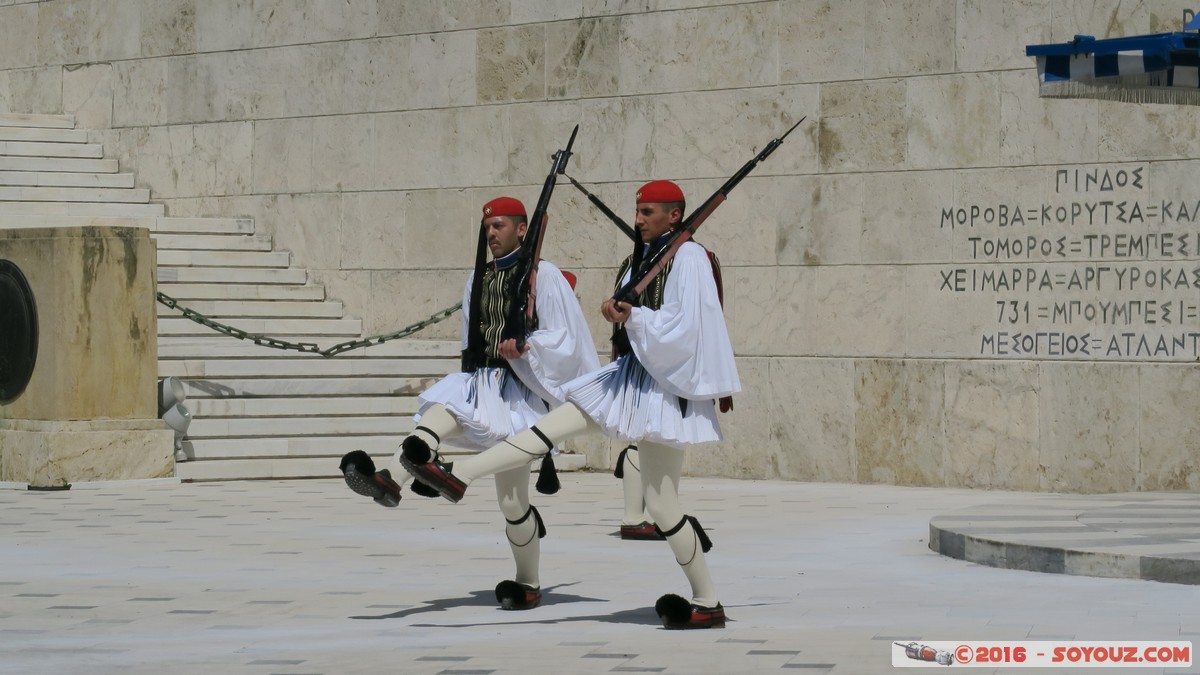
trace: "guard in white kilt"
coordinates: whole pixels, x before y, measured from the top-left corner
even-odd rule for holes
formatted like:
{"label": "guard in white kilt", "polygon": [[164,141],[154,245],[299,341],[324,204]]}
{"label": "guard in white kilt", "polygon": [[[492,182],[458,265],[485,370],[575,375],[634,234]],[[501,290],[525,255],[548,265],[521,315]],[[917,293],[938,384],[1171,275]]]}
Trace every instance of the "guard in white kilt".
{"label": "guard in white kilt", "polygon": [[[641,475],[639,448],[635,443],[630,443],[619,453],[613,475],[622,481],[624,508],[619,533],[622,540],[664,540],[662,532],[653,521],[645,506],[644,490]],[[628,352],[630,346],[623,327],[614,323],[614,359]],[[723,287],[720,263],[716,255],[706,250],[710,263],[719,298],[723,307]],[[628,277],[625,273],[645,251],[637,251],[622,264],[617,281],[617,288],[621,287]],[[728,396],[719,399],[719,407],[722,413],[732,409],[732,398]]]}
{"label": "guard in white kilt", "polygon": [[[527,227],[525,206],[518,200],[502,196],[484,205],[475,270],[464,288],[462,331],[463,370],[441,379],[421,395],[416,428],[404,441],[386,469],[376,471],[373,461],[365,452],[355,451],[342,458],[341,469],[349,488],[387,507],[399,505],[402,485],[413,476],[400,461],[403,451],[420,452],[437,460],[437,449],[446,438],[462,434],[455,444],[483,449],[527,429],[552,408],[565,402],[565,384],[599,367],[595,347],[571,284],[559,269],[543,259],[538,265],[534,290],[535,318],[522,350],[518,352],[515,340],[501,338],[514,294],[513,271]],[[497,585],[497,600],[504,609],[531,609],[541,603],[539,572],[540,538],[546,534],[542,519],[528,498],[532,456],[526,461],[495,473],[497,496],[516,565],[516,576]],[[538,489],[549,494],[558,490],[549,453],[545,455]],[[414,481],[413,490],[427,496],[438,496],[436,492]],[[493,259],[484,257],[485,244]]]}
{"label": "guard in white kilt", "polygon": [[[686,241],[633,305],[609,299],[601,307],[602,316],[617,327],[618,359],[565,385],[567,404],[557,408],[529,429],[475,456],[449,467],[430,454],[406,449],[400,459],[411,472],[452,501],[459,501],[472,481],[485,475],[502,473],[549,454],[556,443],[596,425],[608,437],[638,444],[645,506],[667,540],[692,588],[691,600],[672,594],[661,597],[655,607],[665,627],[680,629],[724,627],[726,619],[703,554],[712,546],[696,518],[683,514],[678,498],[678,485],[687,446],[721,439],[715,401],[741,390],[710,259],[701,245]],[[671,181],[653,181],[638,191],[636,224],[647,257],[664,244],[668,234],[680,224],[685,206],[683,192]],[[635,255],[621,276],[621,282],[642,262]]]}

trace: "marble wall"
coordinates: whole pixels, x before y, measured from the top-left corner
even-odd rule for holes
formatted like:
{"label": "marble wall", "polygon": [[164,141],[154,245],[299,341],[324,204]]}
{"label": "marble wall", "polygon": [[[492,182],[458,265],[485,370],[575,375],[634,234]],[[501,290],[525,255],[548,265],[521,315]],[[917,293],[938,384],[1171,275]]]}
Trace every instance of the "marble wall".
{"label": "marble wall", "polygon": [[[698,235],[725,263],[729,320],[746,389],[726,422],[727,442],[692,454],[687,470],[710,475],[1074,491],[1198,487],[1188,461],[1190,374],[1199,356],[1200,296],[1191,276],[1200,255],[1200,197],[1193,185],[1200,140],[1191,107],[1041,99],[1026,44],[1179,30],[1190,1],[1048,0],[493,0],[0,0],[0,111],[73,114],[176,215],[251,216],[375,333],[392,331],[459,299],[479,204],[500,192],[534,201],[553,152],[581,125],[569,171],[625,215],[636,187],[650,178],[676,178],[696,204],[758,150],[804,115],[807,121],[736,191]],[[579,291],[601,344],[608,330],[595,314],[626,241],[565,183],[555,195],[544,255],[580,277]],[[430,337],[453,337],[457,329],[450,321],[431,330]],[[593,464],[611,461],[611,449],[589,448]],[[1100,189],[1121,173],[1127,182]]]}

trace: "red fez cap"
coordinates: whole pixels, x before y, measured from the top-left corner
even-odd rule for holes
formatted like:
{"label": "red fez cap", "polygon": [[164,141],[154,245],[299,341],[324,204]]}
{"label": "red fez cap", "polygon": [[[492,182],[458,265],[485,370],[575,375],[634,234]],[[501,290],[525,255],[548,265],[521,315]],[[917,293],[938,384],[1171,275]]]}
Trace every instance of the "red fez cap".
{"label": "red fez cap", "polygon": [[568,271],[562,270],[561,272],[564,277],[567,281],[573,290],[576,286],[577,279],[576,275]]}
{"label": "red fez cap", "polygon": [[525,208],[521,201],[510,197],[498,197],[486,203],[482,209],[483,218],[487,218],[495,216],[527,216]]}
{"label": "red fez cap", "polygon": [[636,203],[661,203],[684,202],[685,198],[681,189],[674,182],[663,180],[657,180],[643,185],[636,194]]}

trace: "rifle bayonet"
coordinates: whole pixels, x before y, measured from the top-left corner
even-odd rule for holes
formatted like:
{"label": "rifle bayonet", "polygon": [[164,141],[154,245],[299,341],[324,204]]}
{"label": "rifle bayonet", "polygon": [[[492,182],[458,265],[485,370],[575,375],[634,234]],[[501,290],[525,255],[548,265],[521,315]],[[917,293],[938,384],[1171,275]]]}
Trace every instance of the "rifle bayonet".
{"label": "rifle bayonet", "polygon": [[554,152],[550,170],[545,181],[535,209],[529,220],[525,238],[513,279],[513,295],[501,339],[515,339],[518,351],[523,350],[535,310],[534,295],[536,287],[536,276],[545,229],[548,207],[558,174],[564,174],[579,127],[575,125],[565,149]]}
{"label": "rifle bayonet", "polygon": [[807,116],[803,116],[784,135],[770,141],[758,154],[741,168],[702,204],[685,219],[679,228],[672,232],[663,247],[643,263],[640,270],[631,271],[630,280],[614,294],[613,299],[622,302],[630,302],[642,292],[650,282],[664,267],[682,245],[688,241],[698,228],[727,197],[730,192],[762,161],[781,145],[783,141]]}

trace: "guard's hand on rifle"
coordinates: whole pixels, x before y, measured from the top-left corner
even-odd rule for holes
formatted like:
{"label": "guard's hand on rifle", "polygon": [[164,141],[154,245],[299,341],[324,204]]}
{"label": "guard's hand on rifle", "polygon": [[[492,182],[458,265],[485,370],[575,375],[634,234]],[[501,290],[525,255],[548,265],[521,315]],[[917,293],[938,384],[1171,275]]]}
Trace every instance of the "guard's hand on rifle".
{"label": "guard's hand on rifle", "polygon": [[519,358],[530,350],[529,344],[525,344],[521,350],[516,349],[516,339],[509,339],[501,342],[498,346],[498,353],[504,358],[510,360],[514,360]]}
{"label": "guard's hand on rifle", "polygon": [[619,302],[609,297],[602,303],[601,310],[602,315],[608,322],[616,324],[625,322],[629,319],[632,307],[629,303],[623,302]]}

